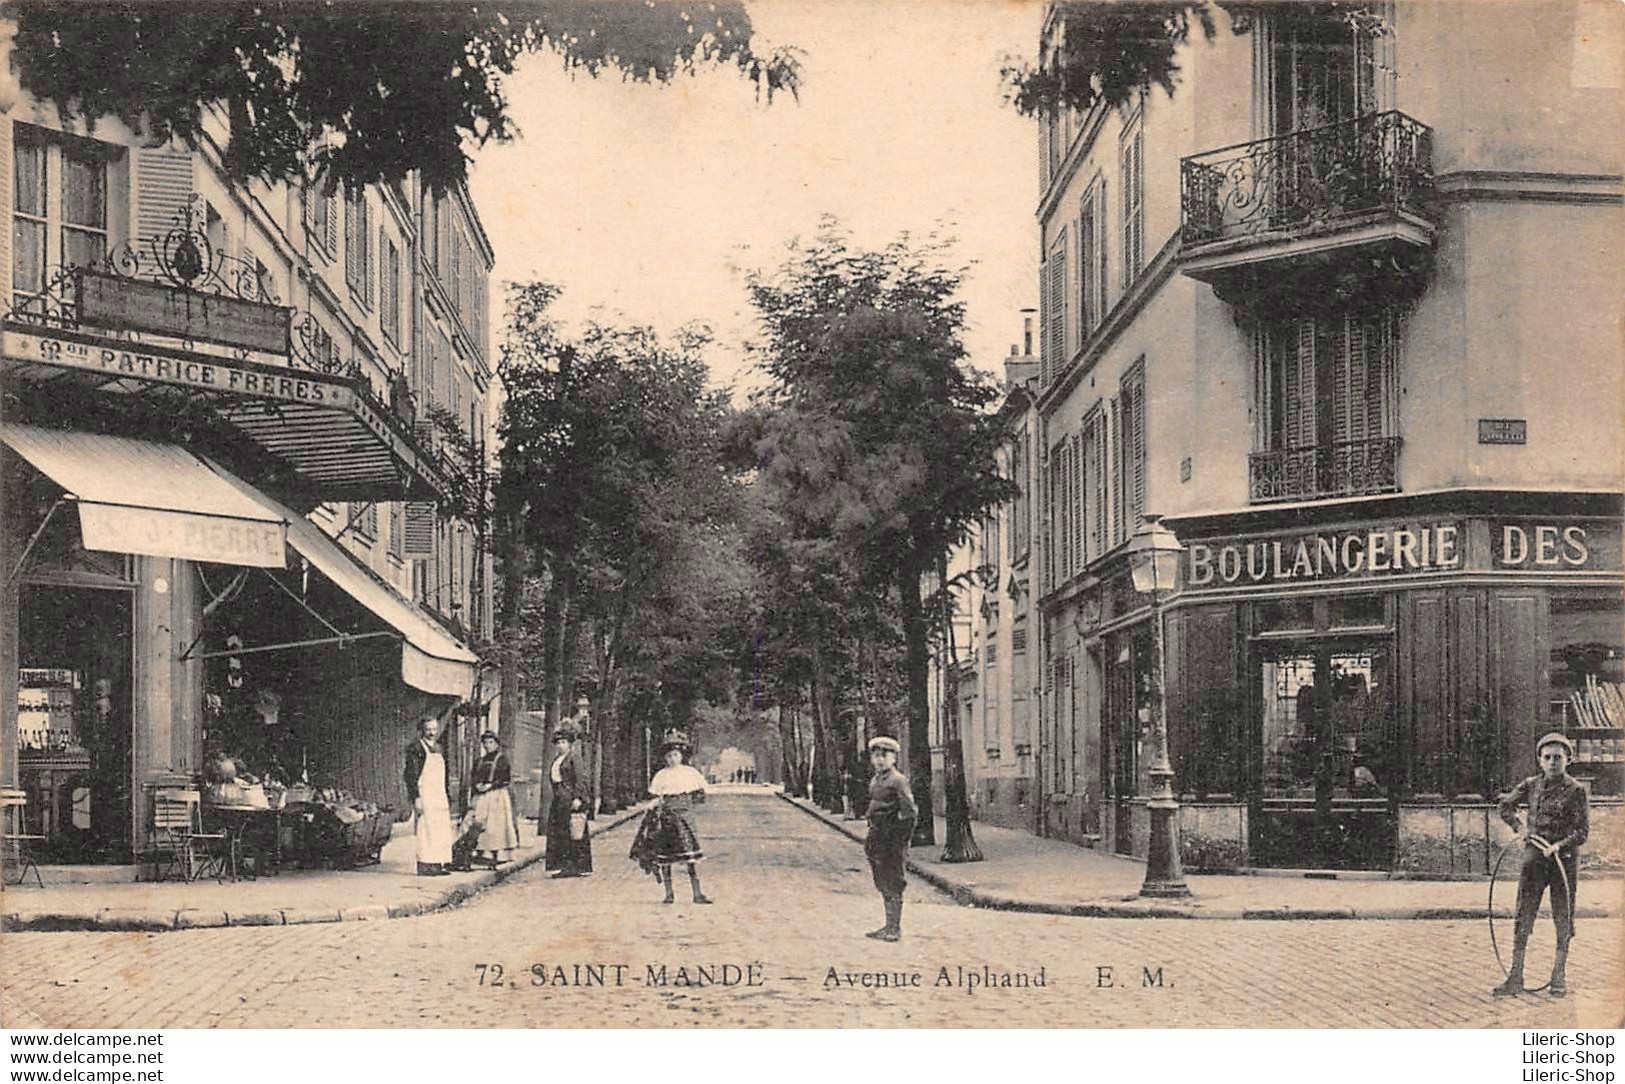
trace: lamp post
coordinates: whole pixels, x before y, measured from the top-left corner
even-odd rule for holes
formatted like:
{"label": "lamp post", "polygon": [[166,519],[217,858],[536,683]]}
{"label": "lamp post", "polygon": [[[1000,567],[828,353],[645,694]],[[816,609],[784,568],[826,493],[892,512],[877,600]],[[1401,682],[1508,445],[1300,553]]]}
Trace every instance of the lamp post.
{"label": "lamp post", "polygon": [[1182,545],[1172,531],[1162,525],[1160,516],[1148,514],[1129,542],[1126,551],[1136,592],[1149,595],[1154,638],[1155,708],[1153,715],[1155,759],[1148,772],[1152,788],[1147,804],[1150,815],[1150,836],[1145,879],[1139,894],[1144,897],[1181,898],[1192,895],[1183,877],[1179,841],[1179,805],[1172,785],[1174,773],[1169,760],[1164,643],[1159,591],[1175,586]]}

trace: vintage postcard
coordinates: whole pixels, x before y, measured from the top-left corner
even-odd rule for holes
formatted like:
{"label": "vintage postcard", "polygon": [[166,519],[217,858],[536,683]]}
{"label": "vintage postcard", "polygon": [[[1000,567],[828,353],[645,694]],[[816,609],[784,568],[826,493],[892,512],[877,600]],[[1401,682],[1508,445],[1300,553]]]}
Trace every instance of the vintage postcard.
{"label": "vintage postcard", "polygon": [[[1609,0],[1138,3],[1131,0],[514,0],[475,5],[357,3],[9,3],[0,8],[0,552],[0,1023],[7,1028],[1522,1028],[1608,1038],[1625,1016],[1625,301],[1625,8]],[[1589,1044],[1536,1051],[1539,1072],[1613,1072],[1613,1050]]]}

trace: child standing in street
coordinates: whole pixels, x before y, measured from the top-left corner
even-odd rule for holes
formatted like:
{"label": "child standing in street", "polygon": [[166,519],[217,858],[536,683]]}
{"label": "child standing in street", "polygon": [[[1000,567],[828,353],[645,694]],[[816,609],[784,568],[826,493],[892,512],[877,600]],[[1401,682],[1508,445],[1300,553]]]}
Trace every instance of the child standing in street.
{"label": "child standing in street", "polygon": [[[1519,880],[1512,963],[1506,981],[1492,991],[1495,996],[1509,996],[1524,992],[1523,968],[1526,948],[1543,896],[1550,886],[1552,915],[1556,929],[1556,953],[1548,992],[1555,998],[1566,995],[1565,970],[1569,944],[1574,934],[1574,909],[1578,875],[1577,850],[1587,839],[1589,828],[1588,797],[1583,787],[1565,771],[1574,751],[1571,741],[1561,733],[1550,732],[1537,741],[1536,754],[1542,773],[1522,780],[1500,803],[1499,813],[1504,822],[1523,835],[1525,842]],[[1522,802],[1528,802],[1528,825],[1520,825],[1517,809]]]}
{"label": "child standing in street", "polygon": [[873,775],[869,785],[868,826],[865,848],[875,884],[883,898],[886,918],[884,926],[867,934],[868,938],[892,942],[901,940],[900,926],[907,854],[918,812],[907,778],[895,769],[900,745],[890,737],[876,737],[868,744]]}

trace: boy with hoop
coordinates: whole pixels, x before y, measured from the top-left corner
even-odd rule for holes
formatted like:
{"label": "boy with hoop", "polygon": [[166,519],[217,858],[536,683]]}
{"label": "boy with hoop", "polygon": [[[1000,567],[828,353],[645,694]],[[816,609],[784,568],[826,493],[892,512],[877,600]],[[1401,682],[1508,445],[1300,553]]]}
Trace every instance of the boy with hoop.
{"label": "boy with hoop", "polygon": [[[1512,963],[1505,981],[1491,992],[1498,997],[1522,993],[1525,950],[1545,891],[1551,887],[1551,907],[1556,933],[1556,951],[1549,989],[1553,998],[1566,995],[1565,967],[1570,941],[1574,934],[1574,897],[1578,874],[1577,850],[1587,839],[1589,828],[1588,797],[1583,787],[1565,771],[1575,749],[1567,736],[1553,731],[1538,739],[1536,751],[1541,773],[1519,782],[1498,805],[1501,819],[1525,838],[1519,882]],[[1517,813],[1520,802],[1528,805],[1528,827],[1521,825]]]}

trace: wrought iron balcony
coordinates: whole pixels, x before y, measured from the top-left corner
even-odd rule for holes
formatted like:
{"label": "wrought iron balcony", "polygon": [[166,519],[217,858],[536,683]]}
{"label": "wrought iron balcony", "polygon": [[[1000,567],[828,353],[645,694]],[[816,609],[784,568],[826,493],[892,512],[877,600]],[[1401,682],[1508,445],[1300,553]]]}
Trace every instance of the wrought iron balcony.
{"label": "wrought iron balcony", "polygon": [[1423,213],[1420,201],[1431,186],[1431,129],[1400,112],[1390,111],[1186,157],[1182,162],[1182,241],[1188,246],[1282,231],[1300,233],[1334,228],[1348,218],[1378,211]]}
{"label": "wrought iron balcony", "polygon": [[1324,275],[1345,280],[1354,264],[1383,279],[1410,278],[1409,271],[1424,271],[1435,231],[1427,200],[1432,188],[1431,128],[1401,113],[1390,111],[1189,156],[1181,164],[1183,273],[1208,282],[1232,303],[1251,303],[1259,293],[1269,294],[1286,279]]}
{"label": "wrought iron balcony", "polygon": [[1249,458],[1249,497],[1253,504],[1375,494],[1398,491],[1397,462],[1401,440],[1394,437],[1344,442],[1312,447],[1252,453]]}

